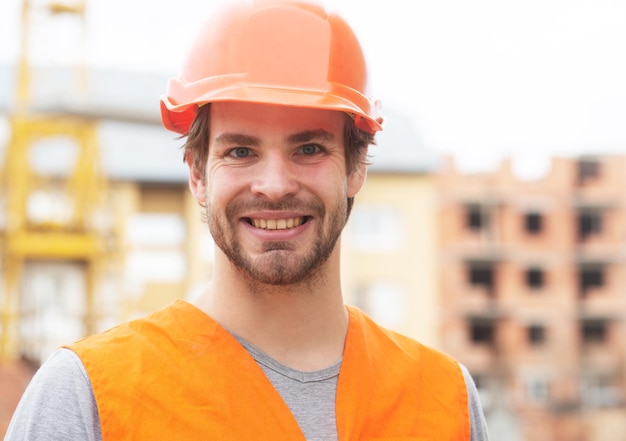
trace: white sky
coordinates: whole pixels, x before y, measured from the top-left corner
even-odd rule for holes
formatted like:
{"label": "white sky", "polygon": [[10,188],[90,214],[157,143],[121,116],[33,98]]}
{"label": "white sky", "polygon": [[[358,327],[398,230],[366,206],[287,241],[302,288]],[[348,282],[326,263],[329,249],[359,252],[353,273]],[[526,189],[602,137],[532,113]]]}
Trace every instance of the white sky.
{"label": "white sky", "polygon": [[[386,106],[408,113],[414,122],[424,145],[437,152],[455,154],[459,163],[469,169],[494,164],[506,155],[520,157],[536,166],[548,155],[615,152],[626,153],[626,0],[327,0],[326,4],[339,10],[350,21],[361,38],[372,69],[373,90]],[[180,64],[194,31],[221,0],[89,0],[85,50],[88,63],[100,66],[147,70],[156,69],[173,74]],[[32,37],[35,52],[45,62],[62,63],[68,53],[76,54],[78,29],[72,21],[56,19],[53,26],[41,18]],[[1,0],[0,5],[0,63],[15,61],[18,49],[20,0]]]}

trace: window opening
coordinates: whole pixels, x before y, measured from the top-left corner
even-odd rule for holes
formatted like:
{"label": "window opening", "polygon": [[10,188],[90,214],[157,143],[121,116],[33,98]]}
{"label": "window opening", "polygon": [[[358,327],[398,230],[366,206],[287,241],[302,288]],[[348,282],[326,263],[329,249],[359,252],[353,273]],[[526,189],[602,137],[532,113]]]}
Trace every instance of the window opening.
{"label": "window opening", "polygon": [[490,296],[494,293],[494,272],[493,265],[489,263],[479,262],[472,262],[468,264],[468,273],[469,283],[471,286],[485,289]]}
{"label": "window opening", "polygon": [[541,233],[543,226],[543,216],[539,213],[533,212],[531,213],[527,213],[525,217],[525,226],[526,232],[533,234]]}
{"label": "window opening", "polygon": [[533,267],[526,270],[526,283],[529,288],[536,289],[541,289],[544,285],[544,272],[542,269]]}
{"label": "window opening", "polygon": [[581,328],[582,338],[583,342],[588,344],[599,343],[603,343],[606,341],[608,333],[608,324],[606,320],[598,319],[591,319],[582,321]]}
{"label": "window opening", "polygon": [[590,236],[599,234],[602,230],[603,224],[602,214],[600,210],[596,209],[584,209],[579,212],[577,216],[578,230],[578,234],[579,240],[585,240]]}
{"label": "window opening", "polygon": [[605,285],[605,281],[604,268],[600,265],[589,265],[587,266],[582,266],[579,270],[579,289],[581,297],[585,297],[590,289],[595,288],[599,288]]}
{"label": "window opening", "polygon": [[535,346],[540,345],[544,343],[546,339],[546,330],[544,326],[536,324],[530,325],[527,329],[527,333],[528,341],[530,344]]}
{"label": "window opening", "polygon": [[600,175],[600,165],[598,161],[593,159],[583,159],[578,162],[578,180],[579,184],[583,184],[591,180],[597,179]]}
{"label": "window opening", "polygon": [[495,340],[495,327],[494,323],[492,319],[484,318],[472,318],[469,323],[470,329],[470,339],[472,343],[476,344],[489,345],[493,345]]}
{"label": "window opening", "polygon": [[471,204],[466,207],[466,224],[467,228],[471,230],[476,231],[486,228],[486,217],[480,205],[475,204]]}

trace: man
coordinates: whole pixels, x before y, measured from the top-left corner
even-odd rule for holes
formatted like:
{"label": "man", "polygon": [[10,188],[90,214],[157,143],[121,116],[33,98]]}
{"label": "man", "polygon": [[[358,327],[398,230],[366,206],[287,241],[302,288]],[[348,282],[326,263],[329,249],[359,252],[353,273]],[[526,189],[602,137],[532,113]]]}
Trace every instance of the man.
{"label": "man", "polygon": [[16,412],[6,439],[53,440],[196,440],[334,440],[387,439],[486,440],[487,434],[474,385],[467,371],[453,359],[376,325],[358,309],[344,306],[340,287],[339,238],[355,197],[366,179],[366,152],[382,122],[377,104],[366,96],[366,69],[359,43],[346,22],[315,4],[286,0],[263,0],[229,5],[202,29],[179,79],[171,80],[161,107],[165,127],[187,136],[184,157],[190,171],[188,185],[202,208],[217,247],[212,285],[191,304],[181,300],[147,317],[82,340],[56,352],[38,372]]}

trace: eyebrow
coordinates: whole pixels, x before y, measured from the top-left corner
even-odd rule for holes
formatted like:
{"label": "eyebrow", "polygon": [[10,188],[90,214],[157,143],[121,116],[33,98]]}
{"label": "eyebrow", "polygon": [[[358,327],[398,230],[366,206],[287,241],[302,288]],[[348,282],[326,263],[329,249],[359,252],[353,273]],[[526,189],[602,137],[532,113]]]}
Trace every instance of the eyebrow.
{"label": "eyebrow", "polygon": [[233,133],[224,133],[215,138],[215,144],[220,145],[239,145],[246,146],[244,145],[258,146],[261,142],[259,138],[252,136],[243,134]]}
{"label": "eyebrow", "polygon": [[301,132],[291,135],[286,138],[289,143],[299,143],[308,142],[314,140],[319,140],[329,142],[334,140],[334,135],[326,130],[320,129],[315,130],[309,130]]}
{"label": "eyebrow", "polygon": [[[286,137],[286,141],[293,144],[314,141],[312,140],[317,140],[329,142],[334,140],[334,135],[328,131],[323,129],[318,129],[314,130],[307,130],[290,135]],[[215,144],[227,146],[230,145],[257,146],[261,144],[261,140],[257,137],[238,133],[224,133],[215,138]]]}

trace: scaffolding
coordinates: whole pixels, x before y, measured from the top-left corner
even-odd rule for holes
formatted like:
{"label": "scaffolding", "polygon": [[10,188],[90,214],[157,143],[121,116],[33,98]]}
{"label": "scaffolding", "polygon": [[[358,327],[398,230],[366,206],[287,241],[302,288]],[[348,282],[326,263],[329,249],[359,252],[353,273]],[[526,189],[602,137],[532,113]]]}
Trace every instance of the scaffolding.
{"label": "scaffolding", "polygon": [[[94,294],[98,275],[108,251],[106,234],[102,233],[102,217],[105,213],[106,181],[100,168],[97,121],[80,113],[72,114],[51,108],[39,111],[32,98],[33,70],[29,54],[32,14],[45,12],[50,21],[62,15],[79,21],[84,33],[86,1],[36,3],[32,0],[23,0],[20,56],[18,65],[16,102],[9,114],[10,137],[0,175],[0,195],[6,215],[4,231],[1,238],[4,279],[3,299],[0,305],[1,323],[0,360],[11,360],[20,356],[21,350],[20,320],[22,315],[21,300],[25,264],[33,260],[78,262],[85,271],[85,297],[84,329],[86,334],[93,333],[96,325]],[[40,170],[33,162],[33,156],[46,154],[47,141],[60,139],[74,146],[72,159],[64,169],[53,173]],[[84,67],[78,63],[76,70],[79,77],[76,83],[80,89],[84,89],[86,78]],[[36,205],[37,199],[47,201],[43,210]]]}

